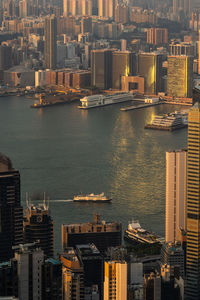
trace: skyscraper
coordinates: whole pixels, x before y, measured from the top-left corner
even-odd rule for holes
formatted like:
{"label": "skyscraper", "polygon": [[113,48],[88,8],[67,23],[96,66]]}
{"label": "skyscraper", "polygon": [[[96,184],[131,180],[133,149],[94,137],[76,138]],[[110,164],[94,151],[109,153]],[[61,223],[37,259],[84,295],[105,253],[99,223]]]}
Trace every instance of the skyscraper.
{"label": "skyscraper", "polygon": [[20,203],[20,176],[19,171],[14,169],[11,162],[9,158],[1,154],[0,155],[0,262],[9,260],[13,255],[12,251],[12,247],[19,244],[23,242],[23,209]]}
{"label": "skyscraper", "polygon": [[174,242],[180,240],[180,229],[186,230],[186,177],[187,155],[187,150],[179,150],[177,151],[171,151],[166,153],[166,208],[165,213],[166,211],[165,222],[165,242]]}
{"label": "skyscraper", "polygon": [[196,102],[192,109],[191,109],[189,113],[188,126],[188,152],[187,175],[187,240],[186,263],[186,272],[187,276],[186,287],[186,300],[195,300],[200,299],[200,103]]}
{"label": "skyscraper", "polygon": [[45,64],[46,68],[50,69],[54,69],[56,67],[57,59],[57,20],[55,16],[53,15],[45,18],[45,24],[44,28],[45,34]]}
{"label": "skyscraper", "polygon": [[168,71],[167,88],[167,92],[168,96],[174,97],[178,97],[189,98],[192,96],[193,74],[193,57],[191,56],[187,56],[181,55],[183,56],[168,56]]}
{"label": "skyscraper", "polygon": [[102,89],[107,89],[112,87],[112,52],[114,52],[110,49],[103,49],[101,50],[94,50],[90,53],[92,54],[91,61],[92,81],[92,85]]}
{"label": "skyscraper", "polygon": [[31,243],[35,242],[39,239],[39,245],[44,252],[44,254],[48,257],[53,257],[54,255],[54,235],[53,228],[54,230],[54,225],[53,221],[51,217],[49,208],[45,204],[43,205],[36,206],[32,205],[28,205],[27,209],[26,210],[26,216],[24,222],[24,238],[26,243]]}
{"label": "skyscraper", "polygon": [[112,57],[112,88],[115,89],[121,89],[121,82],[122,76],[127,76],[131,74],[136,74],[137,69],[136,56],[135,54],[127,51],[114,51]]}
{"label": "skyscraper", "polygon": [[159,92],[161,91],[161,86],[162,80],[161,82],[162,74],[162,55],[156,52],[146,53],[144,52],[139,54],[138,59],[138,72],[140,76],[144,77],[145,91],[145,93],[151,95],[155,95]]}
{"label": "skyscraper", "polygon": [[104,300],[110,300],[108,299],[119,300],[126,300],[127,298],[127,263],[124,261],[119,260],[121,261],[111,261],[105,262],[104,267],[105,268],[104,275]]}

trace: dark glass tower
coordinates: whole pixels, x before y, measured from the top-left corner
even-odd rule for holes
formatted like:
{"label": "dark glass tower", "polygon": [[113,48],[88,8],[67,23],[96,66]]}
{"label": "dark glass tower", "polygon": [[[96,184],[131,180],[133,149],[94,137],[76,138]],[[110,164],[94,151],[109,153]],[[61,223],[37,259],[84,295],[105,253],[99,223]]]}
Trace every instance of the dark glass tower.
{"label": "dark glass tower", "polygon": [[13,169],[12,164],[9,158],[1,154],[0,155],[0,262],[7,261],[13,256],[12,247],[19,244],[23,242],[23,209],[20,204],[20,176],[19,171]]}
{"label": "dark glass tower", "polygon": [[54,224],[50,214],[50,211],[46,204],[41,204],[43,205],[36,206],[32,205],[28,205],[27,209],[26,210],[26,215],[24,221],[24,238],[26,243],[32,243],[38,241],[39,241],[39,245],[44,252],[44,254],[48,257],[53,257],[54,255]]}
{"label": "dark glass tower", "polygon": [[56,68],[57,58],[57,20],[55,16],[53,15],[49,17],[46,17],[45,20],[45,24],[44,28],[45,34],[45,58],[45,67],[49,69],[53,69]]}

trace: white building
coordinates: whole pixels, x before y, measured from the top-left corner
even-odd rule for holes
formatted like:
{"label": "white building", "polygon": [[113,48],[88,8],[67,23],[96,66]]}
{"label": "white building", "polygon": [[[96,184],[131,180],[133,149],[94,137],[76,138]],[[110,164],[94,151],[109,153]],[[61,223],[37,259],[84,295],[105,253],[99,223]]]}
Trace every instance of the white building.
{"label": "white building", "polygon": [[166,152],[166,205],[165,228],[165,238],[166,242],[174,242],[180,240],[180,229],[186,230],[186,182],[187,150],[180,150],[176,151]]}
{"label": "white building", "polygon": [[27,244],[21,245],[14,247],[15,253],[15,258],[17,261],[18,267],[18,285],[19,299],[23,300],[30,299],[30,294],[32,295],[31,300],[42,300],[42,267],[44,260],[44,255],[43,251],[39,248],[38,249],[35,242],[31,244]]}

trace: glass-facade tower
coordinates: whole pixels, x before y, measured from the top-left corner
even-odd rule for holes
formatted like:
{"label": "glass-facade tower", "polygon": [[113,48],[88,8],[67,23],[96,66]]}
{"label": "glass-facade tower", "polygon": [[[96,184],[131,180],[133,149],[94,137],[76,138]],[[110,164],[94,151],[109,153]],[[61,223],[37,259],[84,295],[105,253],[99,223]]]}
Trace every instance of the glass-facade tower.
{"label": "glass-facade tower", "polygon": [[186,288],[186,300],[195,300],[200,299],[200,103],[196,101],[196,103],[190,111],[189,113],[188,128],[188,154],[187,177],[187,243],[186,266],[187,277]]}

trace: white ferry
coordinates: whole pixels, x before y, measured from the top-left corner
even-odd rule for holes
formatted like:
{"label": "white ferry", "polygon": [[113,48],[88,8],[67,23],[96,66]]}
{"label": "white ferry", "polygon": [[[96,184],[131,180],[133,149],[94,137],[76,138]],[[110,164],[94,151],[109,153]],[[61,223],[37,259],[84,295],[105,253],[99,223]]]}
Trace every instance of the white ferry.
{"label": "white ferry", "polygon": [[97,95],[87,96],[81,99],[80,98],[81,103],[81,107],[80,105],[79,108],[84,109],[94,108],[97,107],[109,105],[119,103],[133,100],[134,98],[133,94],[129,93],[114,93],[116,94],[106,95],[99,94]]}
{"label": "white ferry", "polygon": [[167,127],[173,127],[181,125],[187,125],[188,123],[188,112],[186,111],[179,112],[175,111],[174,113],[170,113],[165,115],[157,116],[159,115],[155,116],[155,117],[152,123],[152,125],[156,126]]}
{"label": "white ferry", "polygon": [[73,201],[76,202],[101,202],[99,203],[111,202],[112,200],[112,199],[105,196],[104,193],[98,194],[90,193],[92,194],[80,195],[74,196]]}
{"label": "white ferry", "polygon": [[134,221],[134,220],[131,222],[129,222],[127,231],[125,229],[124,239],[134,245],[142,244],[151,245],[157,244],[161,244],[161,239],[153,233],[146,230],[141,227],[138,221]]}

